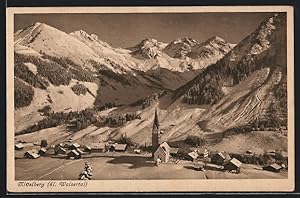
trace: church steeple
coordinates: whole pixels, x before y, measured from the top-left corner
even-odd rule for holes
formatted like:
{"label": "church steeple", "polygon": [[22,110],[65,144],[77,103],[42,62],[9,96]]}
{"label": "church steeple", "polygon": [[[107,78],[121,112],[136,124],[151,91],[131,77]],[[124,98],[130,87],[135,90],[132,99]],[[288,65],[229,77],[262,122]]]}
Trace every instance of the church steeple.
{"label": "church steeple", "polygon": [[152,136],[152,156],[154,156],[154,152],[156,151],[159,146],[159,140],[160,128],[158,119],[157,110],[158,109],[155,109],[154,122],[153,121]]}

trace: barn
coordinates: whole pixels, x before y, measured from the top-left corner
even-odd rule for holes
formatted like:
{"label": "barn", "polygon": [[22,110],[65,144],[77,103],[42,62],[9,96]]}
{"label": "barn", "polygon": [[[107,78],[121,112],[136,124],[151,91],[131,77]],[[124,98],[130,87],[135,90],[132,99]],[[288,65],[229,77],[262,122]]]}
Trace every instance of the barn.
{"label": "barn", "polygon": [[44,156],[46,153],[47,149],[43,147],[39,150],[39,155],[42,156]]}
{"label": "barn", "polygon": [[69,149],[74,150],[79,148],[81,146],[77,143],[74,143],[70,145]]}
{"label": "barn", "polygon": [[188,153],[189,159],[190,160],[194,162],[199,156],[196,152],[193,151],[193,152]]}
{"label": "barn", "polygon": [[77,159],[81,158],[81,155],[77,150],[73,150],[69,152],[67,156],[69,160],[70,159]]}
{"label": "barn", "polygon": [[268,165],[263,167],[263,170],[265,170],[273,172],[278,172],[276,173],[280,172],[280,171],[282,168],[283,167],[275,163],[272,164],[270,164]]}
{"label": "barn", "polygon": [[24,148],[24,145],[21,143],[19,143],[15,145],[15,149],[18,150],[20,150]]}
{"label": "barn", "polygon": [[91,152],[105,152],[106,148],[106,143],[102,143],[104,142],[100,143],[92,143],[90,146]]}
{"label": "barn", "polygon": [[211,162],[218,165],[222,165],[223,163],[231,160],[231,158],[229,154],[225,152],[218,152],[218,153],[212,156],[211,158]]}
{"label": "barn", "polygon": [[122,152],[126,151],[127,147],[127,144],[114,144],[114,151],[121,152]]}
{"label": "barn", "polygon": [[54,152],[55,150],[55,155],[62,154],[66,154],[66,150],[60,146],[58,144],[56,147],[55,145]]}
{"label": "barn", "polygon": [[33,149],[34,150],[30,150],[26,152],[25,151],[24,157],[28,158],[29,159],[35,159],[40,157],[40,156],[37,151]]}
{"label": "barn", "polygon": [[234,158],[229,161],[225,162],[224,167],[225,170],[230,170],[228,171],[236,170],[240,170],[240,168],[242,164],[240,161],[235,158]]}

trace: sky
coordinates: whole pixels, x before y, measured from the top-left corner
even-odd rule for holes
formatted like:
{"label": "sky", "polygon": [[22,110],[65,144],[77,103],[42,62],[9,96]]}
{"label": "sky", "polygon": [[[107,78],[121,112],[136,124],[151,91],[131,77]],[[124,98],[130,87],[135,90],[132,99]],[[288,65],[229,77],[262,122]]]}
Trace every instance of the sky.
{"label": "sky", "polygon": [[78,30],[83,30],[90,34],[96,34],[102,40],[108,43],[114,47],[131,47],[135,45],[145,38],[153,38],[163,42],[170,42],[181,37],[189,37],[202,42],[214,36],[218,36],[231,43],[237,43],[254,31],[264,19],[273,15],[273,13],[153,13],[131,13],[127,14],[111,13],[92,14],[16,14],[14,20],[14,25],[15,31],[22,29],[36,22],[41,22],[54,27],[67,33]]}

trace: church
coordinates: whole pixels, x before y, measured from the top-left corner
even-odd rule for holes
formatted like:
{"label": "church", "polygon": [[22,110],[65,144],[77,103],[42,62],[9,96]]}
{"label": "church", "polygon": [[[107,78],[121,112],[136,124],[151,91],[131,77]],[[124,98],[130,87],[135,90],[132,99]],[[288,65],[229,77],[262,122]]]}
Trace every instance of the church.
{"label": "church", "polygon": [[168,142],[162,142],[164,143],[160,144],[160,133],[161,135],[159,120],[158,122],[157,108],[155,111],[153,126],[152,131],[152,154],[153,160],[155,163],[158,159],[162,162],[168,162],[170,157],[170,153],[171,147],[166,143]]}

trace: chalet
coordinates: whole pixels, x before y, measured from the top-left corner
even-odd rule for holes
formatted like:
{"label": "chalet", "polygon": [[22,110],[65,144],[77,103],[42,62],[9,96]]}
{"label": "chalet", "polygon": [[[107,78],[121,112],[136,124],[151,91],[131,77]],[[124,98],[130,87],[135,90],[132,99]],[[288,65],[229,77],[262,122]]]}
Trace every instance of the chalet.
{"label": "chalet", "polygon": [[225,170],[229,170],[230,171],[235,170],[237,171],[238,169],[239,171],[242,164],[240,161],[235,158],[234,158],[229,161],[225,162],[224,167]]}
{"label": "chalet", "polygon": [[106,143],[92,143],[90,146],[91,152],[105,152],[106,148]]}
{"label": "chalet", "polygon": [[114,151],[123,152],[127,149],[127,144],[114,144]]}
{"label": "chalet", "polygon": [[215,164],[221,165],[225,162],[229,161],[231,158],[228,153],[224,152],[218,152],[218,153],[212,156],[211,158],[211,162]]}
{"label": "chalet", "polygon": [[69,152],[67,156],[68,159],[77,159],[81,158],[81,154],[76,150],[73,150]]}
{"label": "chalet", "polygon": [[134,149],[134,153],[139,154],[141,153],[141,150],[139,149]]}
{"label": "chalet", "polygon": [[167,162],[169,161],[171,148],[168,144],[167,142],[162,142],[164,143],[160,144],[156,151],[154,153],[154,160],[155,162],[158,158],[162,161],[161,162],[165,163],[163,162]]}
{"label": "chalet", "polygon": [[272,164],[270,164],[268,165],[263,167],[263,170],[265,170],[273,172],[278,172],[276,173],[280,172],[280,171],[282,168],[283,167],[275,163]]}
{"label": "chalet", "polygon": [[44,156],[45,155],[47,150],[45,149],[47,148],[42,147],[39,151],[39,155],[42,156]]}
{"label": "chalet", "polygon": [[15,145],[15,149],[18,150],[20,150],[24,148],[24,145],[21,143],[19,143]]}
{"label": "chalet", "polygon": [[66,154],[66,150],[60,146],[58,144],[56,147],[55,145],[54,152],[55,150],[55,155],[62,154]]}
{"label": "chalet", "polygon": [[170,151],[170,155],[172,156],[176,156],[179,150],[179,148],[172,148],[171,146]]}
{"label": "chalet", "polygon": [[194,148],[191,150],[195,152],[200,156],[198,157],[204,158],[208,158],[209,156],[209,151],[205,148]]}
{"label": "chalet", "polygon": [[191,151],[193,152],[188,153],[189,158],[191,161],[195,161],[199,156],[195,151]]}
{"label": "chalet", "polygon": [[25,157],[29,159],[35,159],[39,157],[40,156],[37,151],[33,149],[34,150],[30,150],[25,153],[24,156]]}
{"label": "chalet", "polygon": [[74,150],[79,148],[81,146],[77,143],[74,143],[70,145],[69,149]]}

